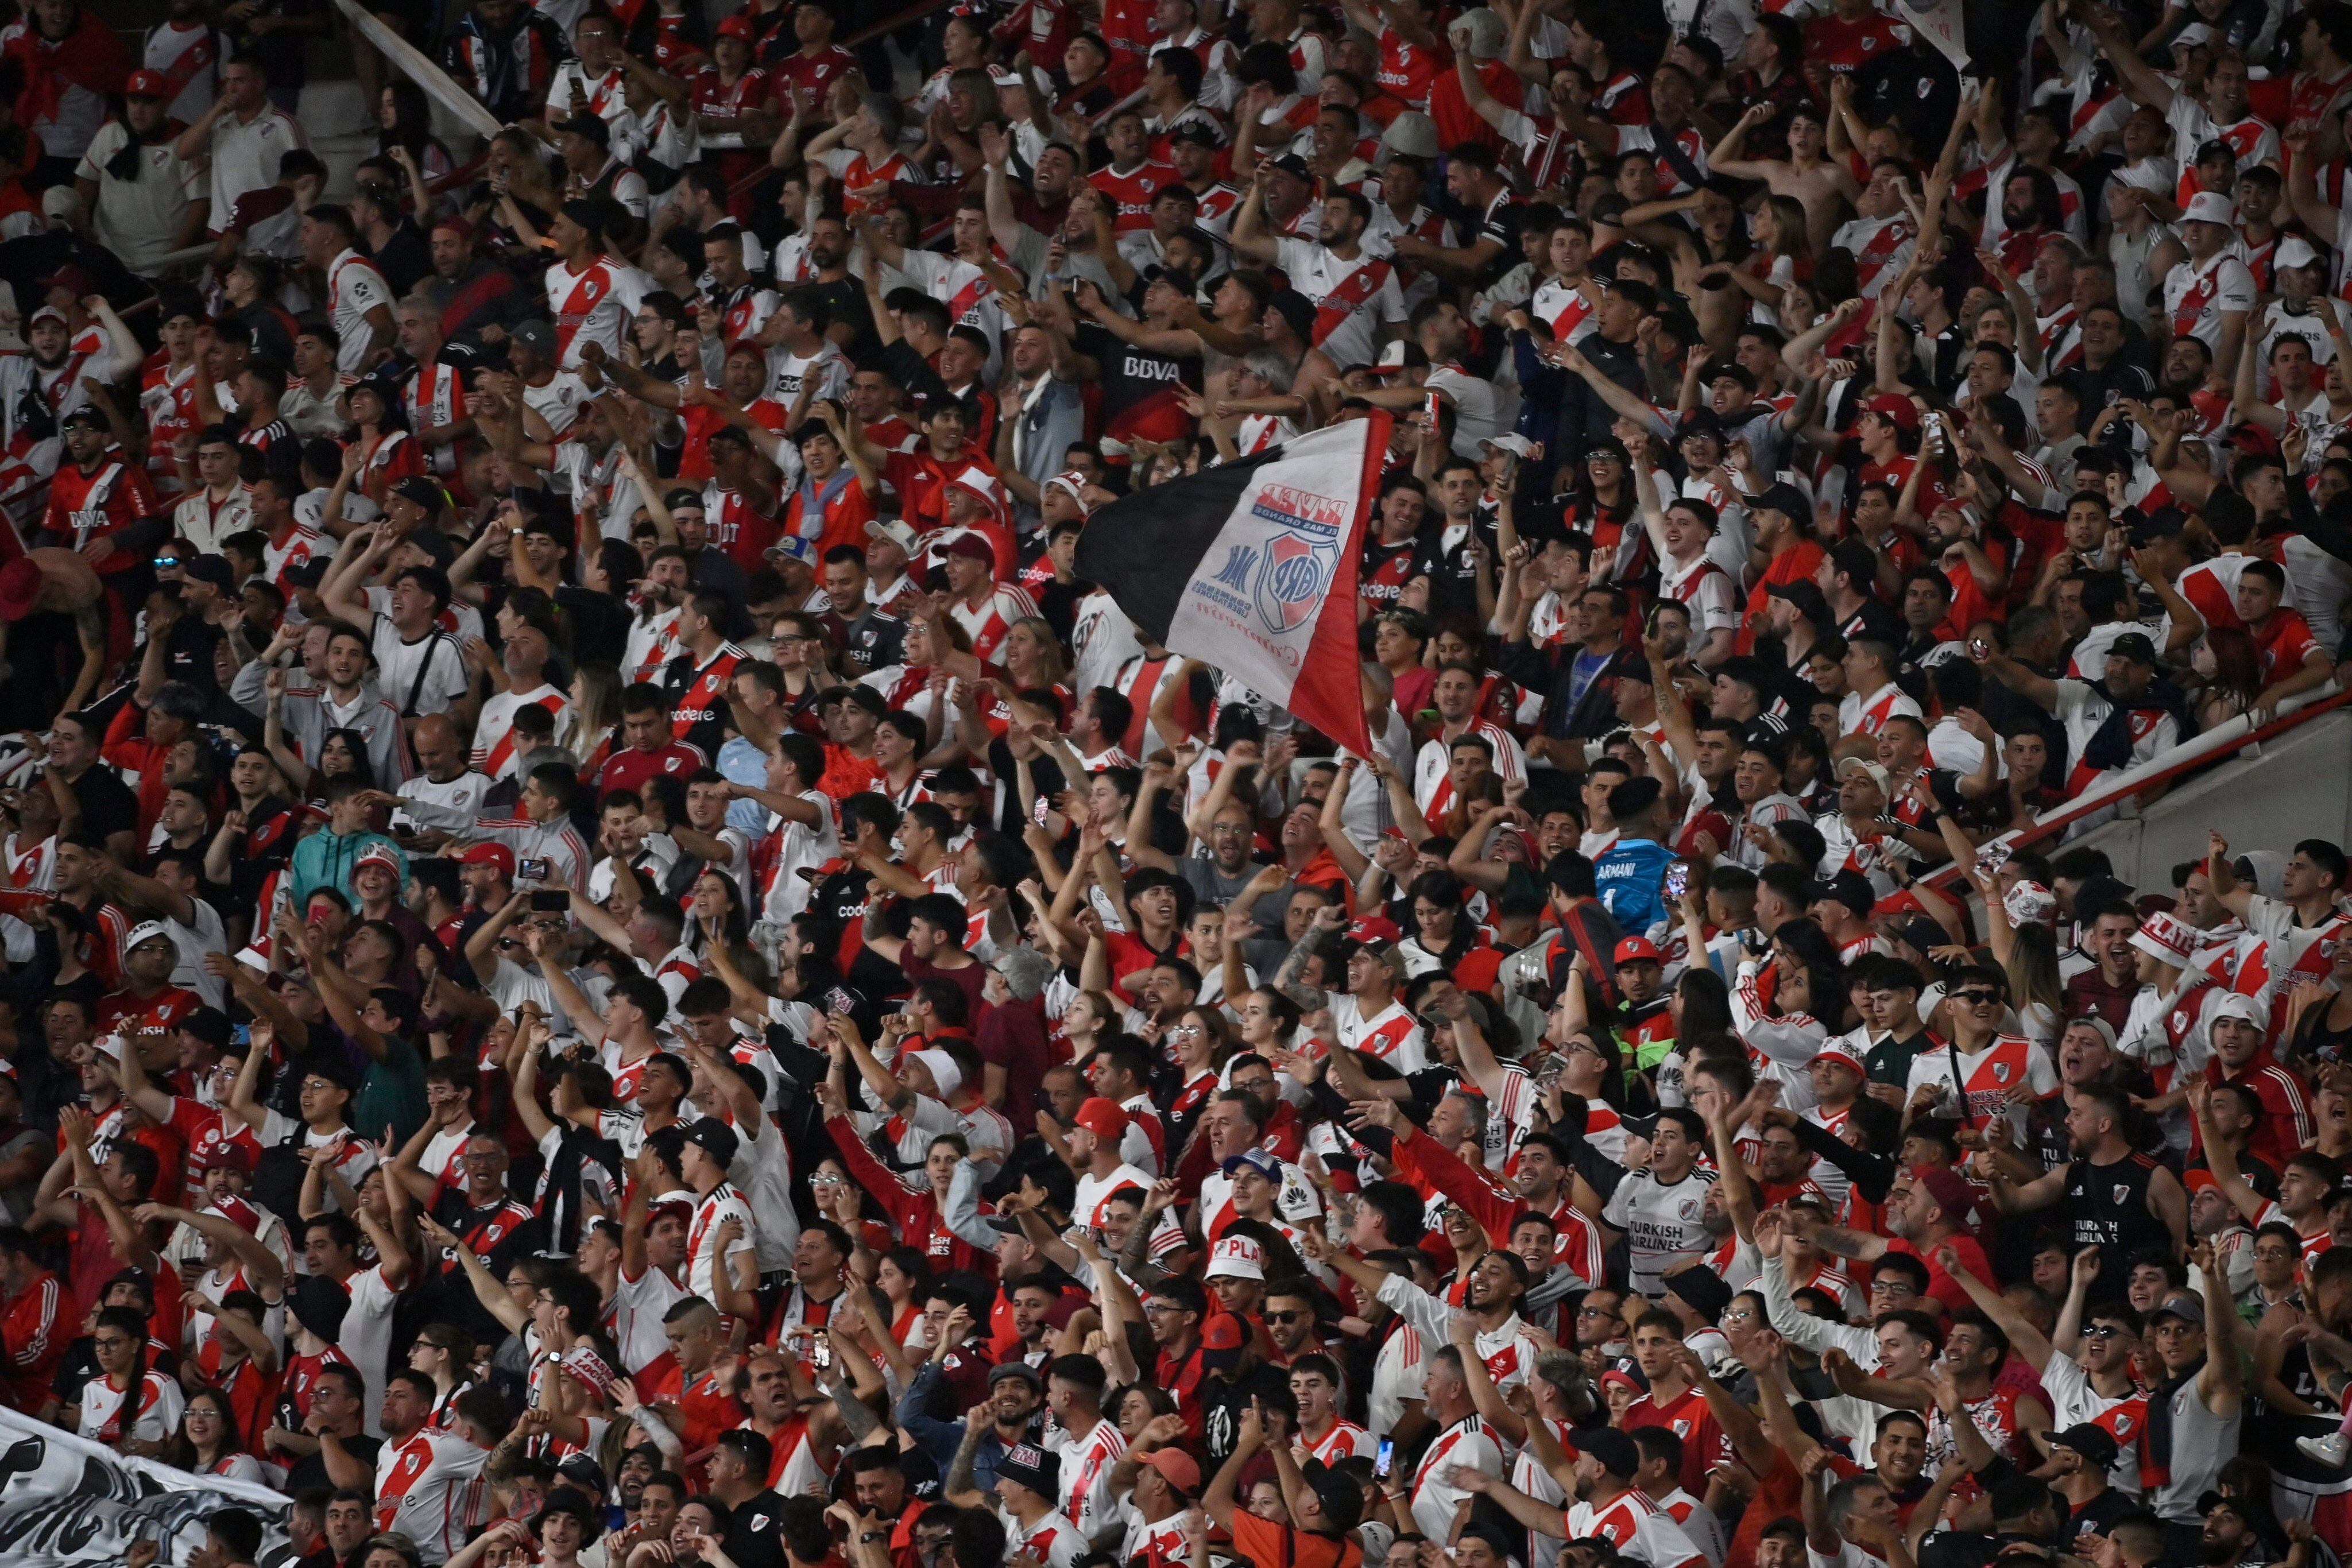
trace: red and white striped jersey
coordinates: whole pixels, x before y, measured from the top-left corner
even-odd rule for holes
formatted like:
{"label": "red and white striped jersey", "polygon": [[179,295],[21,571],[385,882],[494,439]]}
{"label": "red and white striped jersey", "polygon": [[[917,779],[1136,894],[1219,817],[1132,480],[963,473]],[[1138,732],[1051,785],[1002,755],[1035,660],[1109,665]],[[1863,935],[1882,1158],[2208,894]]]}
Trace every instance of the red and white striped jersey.
{"label": "red and white striped jersey", "polygon": [[375,1527],[378,1533],[399,1531],[416,1543],[422,1560],[429,1564],[443,1562],[462,1548],[474,1529],[486,1521],[488,1500],[482,1471],[490,1452],[446,1431],[421,1430],[397,1444],[387,1441],[377,1454]]}
{"label": "red and white striped jersey", "polygon": [[987,664],[1002,664],[994,657],[1015,621],[1037,615],[1037,608],[1027,593],[1016,586],[999,585],[976,608],[960,598],[950,605],[950,615],[971,635],[973,655]]}
{"label": "red and white striped jersey", "polygon": [[1127,1441],[1115,1422],[1102,1418],[1082,1439],[1065,1436],[1059,1448],[1060,1508],[1088,1538],[1106,1528],[1117,1505],[1109,1486],[1111,1470],[1127,1451]]}
{"label": "red and white striped jersey", "polygon": [[1640,1490],[1631,1489],[1611,1502],[1601,1506],[1580,1500],[1569,1508],[1566,1523],[1570,1540],[1585,1540],[1596,1535],[1607,1538],[1621,1554],[1648,1564],[1650,1568],[1706,1568],[1706,1558],[1673,1518]]}
{"label": "red and white striped jersey", "polygon": [[549,306],[554,317],[559,362],[562,369],[574,369],[581,361],[581,350],[587,341],[596,341],[616,357],[651,280],[633,267],[599,256],[576,273],[561,261],[548,268],[544,280]]}
{"label": "red and white striped jersey", "polygon": [[512,775],[518,761],[512,727],[515,711],[526,706],[541,707],[552,716],[556,744],[564,744],[572,724],[572,709],[563,693],[543,682],[532,690],[498,692],[484,702],[478,722],[471,758],[472,768],[495,780]]}
{"label": "red and white striped jersey", "polygon": [[1307,1445],[1310,1456],[1329,1466],[1349,1457],[1375,1457],[1379,1444],[1365,1428],[1343,1418],[1334,1420],[1328,1431]]}
{"label": "red and white striped jersey", "polygon": [[185,1401],[176,1379],[150,1369],[136,1390],[136,1407],[125,1412],[127,1390],[115,1389],[107,1376],[95,1376],[83,1386],[79,1399],[79,1436],[113,1447],[124,1436],[127,1422],[131,1437],[143,1442],[162,1442],[174,1436]]}

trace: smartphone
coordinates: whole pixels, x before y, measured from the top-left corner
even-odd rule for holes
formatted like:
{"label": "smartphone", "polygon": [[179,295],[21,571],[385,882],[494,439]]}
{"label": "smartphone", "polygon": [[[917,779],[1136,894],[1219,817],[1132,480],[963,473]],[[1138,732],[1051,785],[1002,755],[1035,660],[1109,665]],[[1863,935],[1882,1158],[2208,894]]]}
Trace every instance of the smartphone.
{"label": "smartphone", "polygon": [[389,830],[395,833],[415,834],[418,830],[418,824],[413,817],[402,810],[395,810],[389,814],[388,822]]}
{"label": "smartphone", "polygon": [[821,1370],[830,1370],[834,1362],[834,1354],[828,1338],[819,1337],[814,1340],[811,1357],[814,1366]]}
{"label": "smartphone", "polygon": [[548,877],[550,871],[550,862],[546,858],[523,858],[518,863],[517,875],[520,880],[543,882]]}
{"label": "smartphone", "polygon": [[567,889],[533,891],[530,896],[530,907],[534,912],[569,913],[572,895]]}
{"label": "smartphone", "polygon": [[1980,659],[1989,655],[1990,652],[1990,645],[1989,640],[1980,637],[1970,639],[1969,646],[1972,655]]}
{"label": "smartphone", "polygon": [[1669,904],[1678,904],[1685,895],[1689,887],[1690,867],[1686,862],[1677,862],[1670,865],[1664,876],[1664,897]]}
{"label": "smartphone", "polygon": [[1979,851],[1975,859],[1976,868],[1980,874],[1990,874],[2000,870],[2011,857],[2011,846],[2004,841],[1988,844]]}
{"label": "smartphone", "polygon": [[1391,1438],[1382,1438],[1379,1445],[1375,1460],[1375,1477],[1384,1480],[1391,1475],[1394,1446]]}

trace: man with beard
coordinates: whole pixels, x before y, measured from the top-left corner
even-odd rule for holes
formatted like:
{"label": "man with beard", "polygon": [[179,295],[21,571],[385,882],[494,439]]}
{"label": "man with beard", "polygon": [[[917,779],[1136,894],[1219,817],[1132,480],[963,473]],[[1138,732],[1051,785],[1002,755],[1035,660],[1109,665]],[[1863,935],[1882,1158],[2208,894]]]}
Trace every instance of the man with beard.
{"label": "man with beard", "polygon": [[[1528,1286],[1528,1270],[1517,1254],[1492,1249],[1478,1258],[1461,1260],[1462,1298],[1460,1311],[1475,1327],[1475,1350],[1497,1389],[1505,1392],[1529,1379],[1538,1349],[1518,1312]],[[1361,1291],[1403,1318],[1429,1343],[1448,1340],[1455,1310],[1447,1298],[1423,1290],[1410,1278],[1390,1272],[1333,1248],[1319,1232],[1304,1233],[1302,1251],[1309,1260],[1340,1271]],[[1523,1422],[1507,1412],[1495,1428],[1513,1444],[1525,1440]],[[1359,1103],[1355,1109],[1361,1114],[1370,1103]]]}
{"label": "man with beard", "polygon": [[2178,1177],[2149,1155],[2137,1151],[2126,1132],[2132,1102],[2119,1088],[2092,1083],[2072,1093],[2066,1124],[2074,1157],[2067,1165],[2020,1186],[1997,1172],[1990,1182],[1994,1203],[2006,1215],[2055,1207],[2069,1228],[2074,1249],[2097,1248],[2107,1291],[2118,1291],[2126,1276],[2129,1258],[2148,1247],[2168,1247],[2176,1254],[2185,1250],[2188,1239],[2188,1197]]}
{"label": "man with beard", "polygon": [[1231,241],[1237,254],[1281,267],[1292,284],[1317,307],[1311,345],[1340,368],[1376,361],[1378,340],[1407,318],[1392,260],[1372,256],[1360,243],[1371,219],[1371,204],[1358,192],[1336,190],[1323,202],[1316,242],[1283,237],[1274,231],[1266,209],[1266,193],[1273,163],[1260,167],[1234,219]]}
{"label": "man with beard", "polygon": [[147,555],[168,536],[169,517],[158,515],[159,504],[145,469],[112,454],[113,441],[106,416],[86,403],[68,412],[62,421],[67,464],[60,465],[51,479],[47,510],[33,543],[76,549],[122,598],[126,612],[133,606],[127,593],[148,578]]}
{"label": "man with beard", "polygon": [[2143,1326],[2140,1317],[2116,1298],[2087,1311],[2083,1303],[2096,1274],[2079,1253],[2072,1270],[2069,1293],[2059,1324],[2082,1326],[2076,1348],[2061,1348],[2037,1330],[2007,1297],[1974,1272],[1947,1258],[1942,1266],[1967,1291],[1979,1312],[2004,1333],[2024,1365],[2037,1374],[2052,1400],[2053,1424],[2062,1430],[2094,1427],[2107,1437],[2105,1478],[2137,1499],[2143,1489],[2140,1438],[2148,1423],[2148,1394],[2136,1376]]}
{"label": "man with beard", "polygon": [[512,271],[476,253],[473,227],[461,216],[452,214],[437,218],[427,235],[433,271],[416,284],[416,296],[430,302],[439,312],[443,338],[472,344],[504,337],[506,329],[521,319],[536,306],[518,284]]}
{"label": "man with beard", "polygon": [[[1601,1231],[1591,1219],[1572,1206],[1569,1193],[1575,1169],[1564,1145],[1547,1134],[1535,1134],[1520,1144],[1507,1181],[1491,1173],[1485,1164],[1481,1131],[1465,1122],[1449,1124],[1458,1134],[1450,1142],[1440,1136],[1440,1115],[1433,1113],[1424,1134],[1397,1111],[1398,1102],[1383,1099],[1370,1103],[1364,1118],[1391,1130],[1391,1159],[1402,1179],[1414,1183],[1428,1199],[1438,1196],[1466,1209],[1494,1237],[1514,1232],[1515,1217],[1529,1211],[1548,1218],[1554,1239],[1543,1271],[1555,1265],[1566,1267],[1580,1284],[1596,1284],[1603,1278]],[[1440,1104],[1440,1111],[1462,1096],[1450,1093]]]}
{"label": "man with beard", "polygon": [[1045,1422],[1040,1374],[1022,1359],[1001,1362],[989,1372],[986,1397],[971,1407],[960,1419],[941,1420],[931,1414],[933,1392],[941,1380],[938,1358],[926,1358],[899,1402],[896,1419],[921,1444],[944,1474],[961,1454],[961,1444],[974,1428],[980,1433],[970,1457],[973,1489],[992,1494],[1001,1464],[1013,1448],[1041,1443]]}

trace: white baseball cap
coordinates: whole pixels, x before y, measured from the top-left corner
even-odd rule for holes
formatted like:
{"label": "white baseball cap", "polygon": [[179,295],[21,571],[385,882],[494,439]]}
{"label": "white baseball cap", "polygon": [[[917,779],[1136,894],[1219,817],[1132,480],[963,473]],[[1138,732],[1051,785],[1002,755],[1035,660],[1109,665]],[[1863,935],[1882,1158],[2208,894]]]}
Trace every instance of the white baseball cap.
{"label": "white baseball cap", "polygon": [[2216,192],[2198,192],[2186,204],[2180,221],[2214,223],[2224,226],[2233,226],[2237,220],[2236,204],[2228,197]]}

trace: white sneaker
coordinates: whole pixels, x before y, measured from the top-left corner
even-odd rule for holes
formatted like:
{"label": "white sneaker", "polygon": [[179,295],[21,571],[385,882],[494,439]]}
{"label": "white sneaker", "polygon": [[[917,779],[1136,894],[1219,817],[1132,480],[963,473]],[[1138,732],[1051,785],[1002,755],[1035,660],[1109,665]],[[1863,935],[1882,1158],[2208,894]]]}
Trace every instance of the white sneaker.
{"label": "white sneaker", "polygon": [[2299,1450],[2316,1460],[2333,1467],[2342,1467],[2352,1462],[2352,1441],[2339,1431],[2320,1438],[2301,1437],[2295,1442]]}

